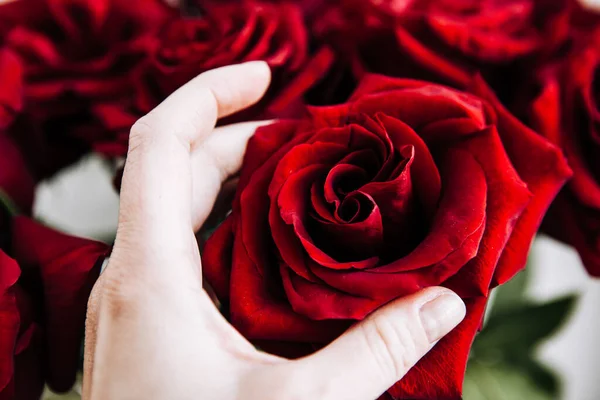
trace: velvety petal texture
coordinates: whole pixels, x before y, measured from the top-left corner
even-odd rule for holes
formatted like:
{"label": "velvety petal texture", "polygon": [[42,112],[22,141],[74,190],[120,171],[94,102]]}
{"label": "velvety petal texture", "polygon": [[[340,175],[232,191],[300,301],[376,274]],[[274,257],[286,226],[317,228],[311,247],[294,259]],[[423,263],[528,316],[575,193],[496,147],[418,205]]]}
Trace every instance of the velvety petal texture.
{"label": "velvety petal texture", "polygon": [[[232,323],[247,337],[281,354],[288,354],[282,341],[299,350],[298,343],[310,344],[313,349],[328,343],[352,323],[392,300],[431,286],[442,285],[455,290],[467,303],[467,317],[457,330],[442,340],[388,395],[395,399],[459,398],[469,349],[482,318],[490,288],[509,279],[524,266],[529,244],[549,203],[571,173],[558,148],[531,131],[509,114],[482,81],[471,77],[469,93],[423,81],[366,75],[348,101],[340,105],[310,108],[304,119],[284,121],[259,129],[248,145],[232,213],[207,242],[203,260],[206,278],[223,300],[227,300]],[[535,154],[537,162],[531,162],[531,154]]]}

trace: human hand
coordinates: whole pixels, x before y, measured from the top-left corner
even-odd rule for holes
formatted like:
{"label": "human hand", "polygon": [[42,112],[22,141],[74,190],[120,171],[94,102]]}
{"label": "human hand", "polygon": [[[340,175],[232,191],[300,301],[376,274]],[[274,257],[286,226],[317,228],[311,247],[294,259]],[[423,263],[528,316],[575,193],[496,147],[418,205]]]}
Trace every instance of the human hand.
{"label": "human hand", "polygon": [[132,127],[128,155],[122,184],[119,223],[114,249],[107,267],[93,290],[88,309],[84,371],[84,399],[342,399],[375,399],[398,380],[444,335],[457,325],[465,315],[464,305],[457,295],[444,288],[432,288],[392,302],[353,327],[328,346],[311,356],[292,361],[258,351],[222,317],[202,287],[201,259],[194,233],[208,217],[223,182],[239,169],[248,139],[259,123],[247,123],[215,128],[216,120],[259,101],[269,84],[270,70],[262,61],[215,69],[202,74],[181,88]]}

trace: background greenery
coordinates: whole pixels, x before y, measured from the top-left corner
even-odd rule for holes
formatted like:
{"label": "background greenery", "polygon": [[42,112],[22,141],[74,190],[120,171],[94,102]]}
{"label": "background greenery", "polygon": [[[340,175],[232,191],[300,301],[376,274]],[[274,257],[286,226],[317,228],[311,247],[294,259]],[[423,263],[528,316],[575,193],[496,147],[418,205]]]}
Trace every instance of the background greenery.
{"label": "background greenery", "polygon": [[482,331],[476,338],[471,352],[463,389],[464,400],[548,400],[560,398],[561,389],[560,379],[555,373],[537,360],[536,353],[538,346],[558,331],[568,318],[576,302],[576,295],[565,296],[545,303],[535,303],[527,298],[526,293],[529,273],[527,268],[508,283],[498,288],[490,304]]}

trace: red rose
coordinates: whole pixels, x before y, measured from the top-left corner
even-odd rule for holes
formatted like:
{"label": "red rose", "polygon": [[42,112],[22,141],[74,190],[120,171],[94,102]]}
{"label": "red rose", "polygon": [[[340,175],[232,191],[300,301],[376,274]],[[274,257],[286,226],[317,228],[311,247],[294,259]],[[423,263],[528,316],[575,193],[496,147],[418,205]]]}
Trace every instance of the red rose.
{"label": "red rose", "polygon": [[600,73],[600,26],[596,31],[582,35],[573,52],[564,63],[552,65],[540,73],[541,89],[531,108],[530,122],[537,131],[562,148],[574,173],[573,178],[557,198],[546,219],[545,229],[559,239],[574,246],[579,253],[590,274],[600,277],[600,163],[598,157],[600,153]]}
{"label": "red rose", "polygon": [[[120,156],[126,153],[130,127],[137,119],[151,110],[178,88],[201,73],[222,66],[256,60],[269,62],[273,76],[269,92],[259,104],[233,117],[234,121],[269,117],[267,110],[276,101],[280,109],[290,107],[303,93],[282,99],[278,96],[291,79],[305,65],[308,55],[308,36],[299,7],[287,2],[276,4],[261,2],[224,3],[215,2],[206,5],[199,16],[174,18],[161,28],[147,61],[136,72],[136,89],[133,97],[121,102],[110,102],[96,107],[96,113],[112,136],[95,144],[96,150],[110,156]],[[303,86],[309,86],[321,76],[313,74]]]}
{"label": "red rose", "polygon": [[[0,24],[6,32],[5,43],[23,58],[27,78],[26,93],[28,101],[39,107],[38,112],[45,114],[49,110],[67,110],[79,102],[102,98],[112,98],[129,90],[130,77],[128,72],[141,60],[148,50],[160,23],[173,12],[159,0],[132,0],[128,1],[112,0],[17,0],[0,6]],[[60,103],[57,97],[64,98]],[[71,100],[65,103],[64,99]]]}
{"label": "red rose", "polygon": [[[480,71],[495,90],[501,92],[519,85],[515,81],[525,71],[532,59],[558,47],[565,40],[568,33],[569,12],[572,0],[489,0],[420,0],[406,1],[342,0],[340,6],[334,6],[320,21],[318,30],[337,48],[351,55],[355,60],[356,73],[360,75],[366,71],[398,76],[431,80],[436,82],[467,85],[474,71]],[[507,79],[511,80],[510,85],[506,85]]]}
{"label": "red rose", "polygon": [[[93,105],[100,100],[113,99],[132,92],[131,72],[147,56],[162,22],[176,13],[160,0],[14,0],[0,6],[0,42],[21,59],[24,80],[22,86],[26,106],[17,122],[11,127],[9,134],[21,148],[37,179],[45,178],[89,151],[90,145],[104,137],[106,133],[91,112]],[[0,128],[5,113],[4,92],[0,96]],[[17,82],[12,79],[7,79],[8,83]],[[4,81],[2,90],[7,87]]]}
{"label": "red rose", "polygon": [[53,390],[64,391],[73,385],[78,368],[87,300],[92,287],[98,275],[101,261],[107,250],[107,246],[96,242],[67,236],[51,230],[23,217],[12,219],[12,247],[9,253],[12,258],[0,250],[0,353],[0,399],[39,399],[45,381]]}
{"label": "red rose", "polygon": [[[289,74],[300,69],[307,57],[308,38],[300,10],[290,3],[275,4],[252,2],[239,4],[215,4],[207,7],[203,16],[183,18],[177,18],[166,25],[159,34],[160,41],[156,45],[151,54],[148,69],[144,71],[145,82],[140,87],[150,98],[138,98],[142,110],[149,111],[172,92],[202,72],[227,65],[256,60],[267,61],[276,74],[283,72]],[[156,87],[156,93],[150,92]],[[147,85],[151,81],[153,86]]]}
{"label": "red rose", "polygon": [[289,354],[309,343],[313,349],[330,341],[351,324],[389,301],[433,285],[443,285],[457,292],[467,302],[467,316],[458,328],[446,337],[402,380],[388,391],[395,398],[457,398],[460,392],[469,349],[482,318],[490,288],[507,280],[524,267],[529,245],[547,207],[570,173],[558,149],[507,114],[480,80],[471,84],[479,97],[434,84],[412,80],[367,76],[346,104],[313,108],[303,120],[281,122],[258,130],[249,144],[232,213],[207,242],[203,257],[205,277],[220,298],[228,303],[231,322],[243,334],[267,350],[277,341],[280,353]]}

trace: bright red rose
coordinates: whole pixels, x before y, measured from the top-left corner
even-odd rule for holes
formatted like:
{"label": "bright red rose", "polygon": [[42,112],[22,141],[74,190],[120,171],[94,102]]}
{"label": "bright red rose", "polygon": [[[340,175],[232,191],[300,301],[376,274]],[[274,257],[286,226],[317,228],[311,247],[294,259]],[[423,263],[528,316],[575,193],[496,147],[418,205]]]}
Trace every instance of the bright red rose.
{"label": "bright red rose", "polygon": [[574,246],[579,253],[590,274],[600,277],[600,162],[598,157],[600,149],[600,24],[595,32],[581,35],[571,55],[562,63],[551,65],[540,73],[540,92],[531,105],[530,124],[543,135],[562,148],[574,173],[573,178],[557,198],[546,219],[545,227],[547,231],[559,239]]}
{"label": "bright red rose", "polygon": [[345,105],[312,108],[303,120],[281,122],[259,129],[248,145],[232,213],[207,242],[202,259],[207,280],[228,307],[231,321],[240,332],[266,349],[275,341],[281,354],[302,353],[303,344],[314,349],[332,340],[351,324],[387,302],[429,286],[443,285],[457,292],[467,303],[467,318],[416,365],[407,376],[388,391],[395,398],[459,398],[470,345],[481,322],[490,288],[507,280],[524,267],[531,240],[549,203],[571,173],[557,148],[507,114],[480,79],[472,82],[472,90],[480,97],[428,82],[368,75]]}
{"label": "bright red rose", "polygon": [[12,234],[9,240],[12,244],[6,253],[0,250],[0,353],[0,399],[38,400],[45,382],[56,391],[66,390],[73,386],[78,368],[87,300],[92,287],[99,273],[100,263],[107,251],[107,245],[91,241],[67,236],[40,225],[24,217],[16,217],[10,222]]}

